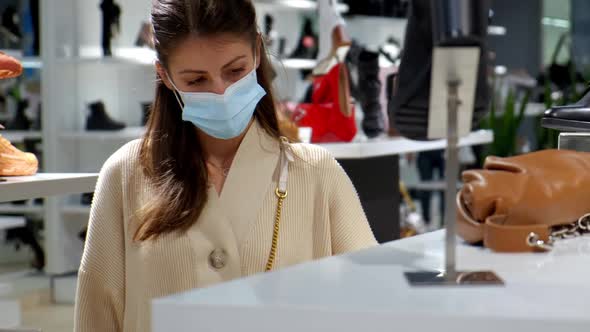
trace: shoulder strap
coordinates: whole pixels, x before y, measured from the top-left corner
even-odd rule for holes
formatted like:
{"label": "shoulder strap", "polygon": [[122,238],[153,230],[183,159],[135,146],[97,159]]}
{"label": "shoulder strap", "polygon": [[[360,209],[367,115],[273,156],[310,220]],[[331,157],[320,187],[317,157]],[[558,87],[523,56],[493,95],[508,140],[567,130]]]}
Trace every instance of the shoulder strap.
{"label": "shoulder strap", "polygon": [[513,225],[509,226],[502,224],[506,219],[505,215],[492,216],[487,218],[484,225],[484,245],[491,250],[498,252],[540,252],[547,251],[535,246],[529,245],[529,235],[536,234],[538,240],[548,243],[551,232],[550,227],[546,225]]}

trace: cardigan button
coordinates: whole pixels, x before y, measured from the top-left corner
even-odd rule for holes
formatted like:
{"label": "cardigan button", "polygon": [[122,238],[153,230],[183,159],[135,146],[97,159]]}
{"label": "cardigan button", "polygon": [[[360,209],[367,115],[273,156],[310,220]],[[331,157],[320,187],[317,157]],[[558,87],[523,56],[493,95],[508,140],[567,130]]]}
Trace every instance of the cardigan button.
{"label": "cardigan button", "polygon": [[227,258],[227,254],[225,250],[221,249],[215,249],[210,253],[209,258],[209,263],[213,268],[218,269],[222,269],[226,264]]}

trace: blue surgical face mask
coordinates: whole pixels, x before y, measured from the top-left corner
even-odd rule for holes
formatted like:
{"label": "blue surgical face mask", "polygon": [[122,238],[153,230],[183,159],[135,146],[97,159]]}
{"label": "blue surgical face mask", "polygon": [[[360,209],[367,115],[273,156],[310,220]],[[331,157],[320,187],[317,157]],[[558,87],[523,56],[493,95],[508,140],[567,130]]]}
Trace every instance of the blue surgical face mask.
{"label": "blue surgical face mask", "polygon": [[254,112],[259,101],[266,95],[266,91],[258,84],[256,72],[256,55],[254,58],[254,69],[244,77],[227,88],[224,94],[220,94],[199,92],[184,92],[179,90],[174,84],[168,75],[170,81],[176,91],[175,95],[183,111],[182,116],[183,121],[189,121],[210,136],[221,139],[231,139],[236,137],[243,133],[252,118]]}

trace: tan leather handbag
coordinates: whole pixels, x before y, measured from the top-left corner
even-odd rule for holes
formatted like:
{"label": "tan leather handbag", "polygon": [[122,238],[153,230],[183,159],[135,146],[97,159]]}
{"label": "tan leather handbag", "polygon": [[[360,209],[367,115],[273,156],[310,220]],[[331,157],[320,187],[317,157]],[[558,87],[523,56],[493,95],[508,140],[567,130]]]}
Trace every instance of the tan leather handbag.
{"label": "tan leather handbag", "polygon": [[590,153],[561,150],[546,150],[508,158],[488,157],[485,162],[483,170],[466,170],[462,175],[464,186],[457,196],[458,218],[457,229],[460,236],[469,243],[483,242],[484,246],[499,252],[530,252],[550,250],[553,242],[557,239],[581,235],[590,231],[590,183]]}

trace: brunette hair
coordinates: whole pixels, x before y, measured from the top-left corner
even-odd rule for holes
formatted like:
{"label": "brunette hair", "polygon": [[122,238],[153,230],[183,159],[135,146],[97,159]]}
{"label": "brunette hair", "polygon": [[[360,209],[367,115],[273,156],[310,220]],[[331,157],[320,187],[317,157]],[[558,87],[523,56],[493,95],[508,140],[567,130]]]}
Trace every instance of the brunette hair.
{"label": "brunette hair", "polygon": [[[155,189],[154,197],[138,212],[141,222],[134,236],[134,240],[143,241],[156,238],[161,235],[177,231],[182,232],[188,230],[198,219],[207,201],[208,175],[201,147],[193,124],[182,121],[182,111],[173,93],[159,78],[157,84],[155,98],[140,151],[140,162],[142,170]],[[251,0],[152,0],[151,18],[154,34],[154,43],[158,59],[166,69],[168,57],[178,44],[190,36],[210,36],[223,33],[233,34],[250,42],[255,53],[259,36],[255,9]],[[264,45],[261,39],[260,65],[257,70],[258,83],[266,90],[266,95],[259,103],[253,117],[270,136],[278,139],[280,135],[270,78],[271,67]]]}

